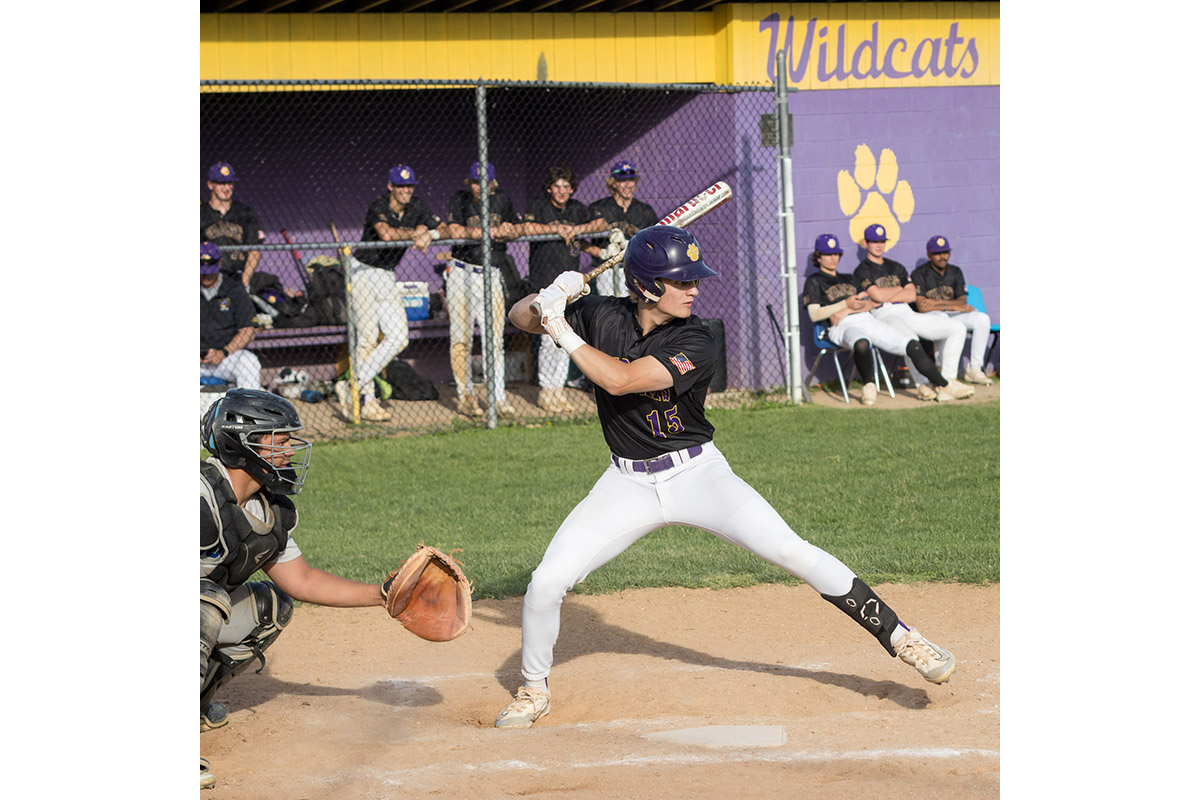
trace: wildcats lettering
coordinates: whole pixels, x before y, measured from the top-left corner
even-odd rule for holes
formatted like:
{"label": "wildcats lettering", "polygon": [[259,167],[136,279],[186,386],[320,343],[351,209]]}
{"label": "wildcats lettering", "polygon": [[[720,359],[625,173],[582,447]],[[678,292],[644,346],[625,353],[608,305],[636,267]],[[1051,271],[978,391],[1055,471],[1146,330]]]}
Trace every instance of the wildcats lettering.
{"label": "wildcats lettering", "polygon": [[[794,45],[795,17],[789,17],[786,23],[782,49],[786,52],[788,79],[793,83],[803,83],[807,77],[814,44],[816,48],[816,80],[820,83],[833,83],[849,79],[922,77],[926,75],[971,78],[978,69],[981,61],[976,38],[965,39],[959,35],[959,22],[950,22],[945,36],[940,38],[925,37],[913,45],[901,36],[885,42],[879,39],[879,21],[872,22],[870,37],[857,43],[847,42],[846,23],[838,25],[834,33],[814,17],[805,23],[803,43],[797,49]],[[766,60],[766,72],[770,83],[775,81],[775,54],[779,48],[781,21],[779,13],[772,13],[760,21],[759,32],[770,32],[770,40]],[[835,54],[830,65],[830,46]]]}

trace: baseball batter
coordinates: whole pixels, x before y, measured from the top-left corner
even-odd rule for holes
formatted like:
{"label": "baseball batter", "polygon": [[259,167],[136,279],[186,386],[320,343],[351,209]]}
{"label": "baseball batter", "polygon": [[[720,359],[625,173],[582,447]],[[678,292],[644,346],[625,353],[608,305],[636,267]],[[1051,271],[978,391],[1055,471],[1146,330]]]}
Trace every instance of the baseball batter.
{"label": "baseball batter", "polygon": [[910,370],[916,384],[918,397],[923,400],[940,399],[938,394],[947,393],[954,399],[964,399],[973,395],[975,390],[957,381],[958,364],[965,341],[965,326],[942,316],[919,314],[908,304],[916,302],[917,294],[905,268],[898,262],[884,256],[888,239],[884,225],[874,224],[868,226],[864,234],[864,245],[868,256],[860,262],[853,274],[856,285],[880,306],[870,312],[873,316],[902,331],[935,342],[942,375],[948,384],[937,392],[929,386],[927,378],[918,371]]}
{"label": "baseball batter", "polygon": [[944,388],[947,384],[934,362],[922,348],[916,335],[886,324],[867,313],[878,306],[865,291],[859,291],[850,275],[838,273],[836,269],[843,252],[837,237],[829,233],[822,233],[815,240],[812,260],[818,271],[806,279],[801,299],[813,322],[828,321],[828,340],[840,347],[851,348],[859,373],[863,376],[863,405],[872,406],[877,401],[878,387],[867,378],[873,374],[874,363],[870,348],[871,343],[890,354],[904,357],[911,371],[918,371],[937,387],[938,398],[942,400],[954,399]]}
{"label": "baseball batter", "polygon": [[522,622],[522,672],[526,682],[496,720],[496,727],[527,727],[550,711],[549,674],[559,630],[561,602],[570,588],[644,536],[667,524],[694,526],[747,549],[799,577],[870,632],[891,655],[900,657],[933,683],[947,682],[955,668],[954,655],[905,626],[877,594],[836,558],[802,539],[754,489],[735,475],[713,440],[713,428],[703,413],[718,351],[709,329],[690,315],[702,279],[717,274],[703,261],[699,242],[684,229],[658,225],[637,232],[625,252],[626,298],[589,295],[581,273],[562,272],[549,287],[516,303],[508,319],[527,332],[548,335],[594,384],[598,413],[611,457],[600,479],[560,526],[533,574],[524,599]]}

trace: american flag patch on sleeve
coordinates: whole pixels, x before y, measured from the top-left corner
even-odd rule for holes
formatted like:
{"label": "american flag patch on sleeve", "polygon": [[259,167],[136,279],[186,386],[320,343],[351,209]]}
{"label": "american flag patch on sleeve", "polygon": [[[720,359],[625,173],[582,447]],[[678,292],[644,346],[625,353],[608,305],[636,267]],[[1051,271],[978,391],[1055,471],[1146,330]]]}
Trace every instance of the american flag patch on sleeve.
{"label": "american flag patch on sleeve", "polygon": [[694,366],[685,354],[681,353],[669,358],[672,364],[674,364],[676,368],[681,375],[695,368]]}

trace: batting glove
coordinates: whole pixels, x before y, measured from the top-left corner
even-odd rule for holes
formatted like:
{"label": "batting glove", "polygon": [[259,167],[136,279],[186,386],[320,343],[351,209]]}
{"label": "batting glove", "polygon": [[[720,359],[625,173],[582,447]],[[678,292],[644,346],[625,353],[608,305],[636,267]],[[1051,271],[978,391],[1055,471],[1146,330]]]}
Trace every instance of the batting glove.
{"label": "batting glove", "polygon": [[552,315],[542,318],[541,322],[542,326],[551,337],[555,344],[569,355],[585,343],[578,334],[576,334],[562,315],[561,310]]}
{"label": "batting glove", "polygon": [[555,308],[561,315],[570,301],[566,293],[559,287],[553,284],[541,290],[529,307],[540,318],[550,315]]}
{"label": "batting glove", "polygon": [[567,304],[574,302],[591,291],[583,274],[577,271],[569,270],[558,275],[553,284],[564,292],[567,298]]}

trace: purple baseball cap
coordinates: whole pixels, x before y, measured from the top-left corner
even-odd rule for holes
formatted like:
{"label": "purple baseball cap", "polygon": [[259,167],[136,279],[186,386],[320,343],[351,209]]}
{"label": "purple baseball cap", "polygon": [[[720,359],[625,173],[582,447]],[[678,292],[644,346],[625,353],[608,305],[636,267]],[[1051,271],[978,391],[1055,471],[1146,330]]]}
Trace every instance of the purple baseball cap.
{"label": "purple baseball cap", "polygon": [[928,253],[937,253],[950,252],[951,248],[948,239],[940,235],[936,235],[928,240],[926,249]]}
{"label": "purple baseball cap", "polygon": [[220,270],[220,261],[221,257],[220,250],[215,244],[209,242],[205,242],[200,244],[200,274],[205,275],[217,274]]}
{"label": "purple baseball cap", "polygon": [[637,179],[639,175],[635,166],[630,161],[622,160],[613,165],[610,172],[611,177],[617,180]]}
{"label": "purple baseball cap", "polygon": [[871,242],[888,241],[885,227],[879,224],[875,224],[867,227],[864,233],[864,241]]}
{"label": "purple baseball cap", "polygon": [[814,248],[817,253],[825,255],[830,254],[844,254],[836,235],[828,233],[822,233],[815,240]]}
{"label": "purple baseball cap", "polygon": [[238,180],[231,165],[226,162],[217,162],[209,168],[207,180],[214,183],[232,183]]}
{"label": "purple baseball cap", "polygon": [[[472,164],[469,171],[468,180],[476,181],[481,180],[481,163],[477,161]],[[487,180],[491,181],[495,179],[495,169],[492,163],[488,161],[486,169]]]}
{"label": "purple baseball cap", "polygon": [[412,168],[406,165],[401,164],[391,168],[388,174],[389,183],[394,186],[404,186],[417,185],[418,181]]}

